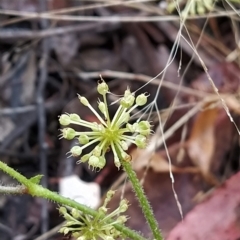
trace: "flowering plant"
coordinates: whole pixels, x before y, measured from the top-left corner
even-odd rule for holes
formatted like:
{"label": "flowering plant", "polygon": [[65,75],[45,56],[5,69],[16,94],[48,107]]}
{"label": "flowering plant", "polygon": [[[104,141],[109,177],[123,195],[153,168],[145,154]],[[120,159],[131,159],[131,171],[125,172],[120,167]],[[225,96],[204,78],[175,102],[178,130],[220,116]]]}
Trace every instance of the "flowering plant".
{"label": "flowering plant", "polygon": [[81,103],[92,111],[99,121],[99,123],[95,122],[89,122],[82,119],[76,114],[63,114],[58,118],[61,125],[66,126],[73,124],[82,126],[90,129],[90,131],[78,132],[72,128],[68,127],[62,129],[61,137],[70,140],[76,138],[81,146],[75,146],[71,148],[70,153],[72,156],[77,157],[81,155],[83,150],[93,144],[98,143],[91,152],[82,156],[78,162],[84,162],[88,161],[88,164],[94,168],[102,169],[106,163],[105,155],[107,151],[112,150],[114,157],[114,162],[118,169],[121,165],[118,157],[130,162],[131,158],[126,152],[128,148],[128,144],[132,143],[136,145],[140,148],[145,148],[147,143],[147,136],[151,133],[150,124],[148,121],[139,121],[132,124],[129,123],[131,112],[139,106],[145,105],[147,101],[147,94],[141,94],[135,98],[134,94],[128,89],[125,91],[124,95],[120,100],[120,105],[112,120],[110,119],[106,94],[109,92],[108,85],[103,81],[97,86],[98,93],[102,95],[103,101],[99,100],[98,107],[104,118],[101,117],[98,112],[94,109],[86,98],[82,96],[78,96]]}
{"label": "flowering plant", "polygon": [[[147,138],[151,132],[151,127],[149,122],[139,120],[134,123],[130,123],[130,115],[134,109],[147,103],[147,94],[141,94],[136,97],[128,88],[120,100],[119,108],[112,119],[110,119],[107,100],[107,93],[109,93],[108,85],[102,80],[98,85],[97,89],[102,98],[98,103],[98,107],[103,117],[94,109],[85,97],[79,96],[80,102],[94,113],[99,122],[88,122],[75,113],[67,114],[62,114],[59,118],[59,122],[64,127],[61,131],[61,137],[70,140],[77,138],[79,144],[71,148],[70,153],[72,156],[81,157],[78,162],[87,162],[94,169],[102,169],[106,163],[105,155],[107,151],[112,150],[114,157],[114,162],[117,168],[123,167],[135,192],[144,215],[153,234],[155,240],[163,240],[162,234],[159,228],[151,207],[145,195],[141,184],[131,166],[131,158],[127,151],[129,143],[134,143],[137,147],[144,148],[147,144]],[[39,185],[42,175],[38,175],[29,179],[25,177],[12,168],[0,161],[0,169],[19,181],[21,184],[15,187],[8,187],[0,186],[0,192],[8,193],[23,194],[27,193],[33,196],[45,198],[55,202],[62,206],[58,209],[67,222],[62,227],[60,232],[74,236],[79,240],[92,240],[102,238],[102,239],[111,240],[121,237],[127,237],[131,239],[144,240],[142,236],[136,232],[124,226],[128,218],[124,215],[119,215],[126,211],[128,207],[128,202],[124,199],[120,202],[119,207],[108,214],[106,206],[113,195],[113,191],[109,191],[103,205],[96,211],[84,205],[62,196]],[[79,132],[70,127],[70,123],[88,128],[88,130],[83,132]],[[94,144],[93,150],[89,153],[81,156],[84,149],[92,145]],[[67,210],[71,208],[70,212]]]}

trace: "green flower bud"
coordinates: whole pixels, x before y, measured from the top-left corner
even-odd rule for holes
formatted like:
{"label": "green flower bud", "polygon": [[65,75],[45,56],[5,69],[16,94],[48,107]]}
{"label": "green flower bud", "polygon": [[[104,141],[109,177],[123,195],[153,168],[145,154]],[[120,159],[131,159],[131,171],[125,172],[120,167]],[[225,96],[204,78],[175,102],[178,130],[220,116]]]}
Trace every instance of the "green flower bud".
{"label": "green flower bud", "polygon": [[120,224],[124,224],[128,219],[126,216],[122,215],[123,216],[119,216],[117,219],[117,222]]}
{"label": "green flower bud", "polygon": [[115,155],[114,158],[114,162],[115,166],[119,169],[121,165],[120,161],[117,155]]}
{"label": "green flower bud", "polygon": [[138,123],[133,123],[135,124],[127,124],[126,127],[127,127],[129,131],[133,133],[137,131],[138,127]]}
{"label": "green flower bud", "polygon": [[126,124],[127,129],[131,132],[133,132],[131,133],[135,132],[134,126],[133,125],[128,123],[129,124]]}
{"label": "green flower bud", "polygon": [[114,240],[116,239],[111,236],[107,236],[103,239],[108,240]]}
{"label": "green flower bud", "polygon": [[99,146],[98,144],[94,149],[93,148],[92,154],[97,157],[100,157],[102,151],[100,147]]}
{"label": "green flower bud", "polygon": [[85,135],[80,135],[78,139],[79,143],[83,145],[88,143],[89,141],[89,137],[88,136],[84,134]]}
{"label": "green flower bud", "polygon": [[80,101],[84,106],[88,106],[89,104],[89,102],[85,97],[79,96]]}
{"label": "green flower bud", "polygon": [[97,124],[98,131],[103,133],[104,131],[105,133],[105,129],[103,125],[101,124]]}
{"label": "green flower bud", "polygon": [[102,82],[98,84],[97,89],[98,93],[102,95],[105,95],[108,91],[109,90],[108,86],[105,81],[102,81]]}
{"label": "green flower bud", "polygon": [[70,151],[73,157],[77,157],[81,155],[82,151],[82,148],[79,146],[75,146],[73,147],[72,147]]}
{"label": "green flower bud", "polygon": [[135,139],[135,141],[136,145],[140,148],[145,148],[147,144],[147,140],[145,136],[141,135],[137,135]]}
{"label": "green flower bud", "polygon": [[73,208],[72,207],[71,214],[73,217],[73,218],[77,219],[80,218],[80,213],[77,209]]}
{"label": "green flower bud", "polygon": [[105,206],[101,206],[98,210],[99,213],[102,214],[106,214],[108,210]]}
{"label": "green flower bud", "polygon": [[114,197],[115,191],[111,190],[109,190],[106,195],[106,198],[110,200],[111,198],[112,200],[113,195]]}
{"label": "green flower bud", "polygon": [[132,94],[129,88],[127,88],[124,93],[124,97],[128,97],[128,96],[132,95]]}
{"label": "green flower bud", "polygon": [[131,94],[132,95],[125,96],[121,99],[120,104],[125,108],[130,108],[134,103],[135,97]]}
{"label": "green flower bud", "polygon": [[149,122],[147,121],[142,121],[138,123],[137,126],[137,132],[139,132],[141,134],[146,136],[150,134],[151,130],[151,126]]}
{"label": "green flower bud", "polygon": [[104,156],[100,156],[99,159],[99,168],[101,169],[105,167],[106,163],[106,158]]}
{"label": "green flower bud", "polygon": [[88,164],[94,168],[100,168],[102,165],[101,166],[99,158],[95,156],[91,156],[89,159]]}
{"label": "green flower bud", "polygon": [[88,239],[84,236],[81,236],[76,239],[78,240],[84,240]]}
{"label": "green flower bud", "polygon": [[122,118],[122,122],[121,120],[122,124],[124,123],[127,123],[130,119],[130,115],[127,111],[126,114],[125,112]]}
{"label": "green flower bud", "polygon": [[59,211],[62,215],[63,214],[67,213],[67,209],[66,208],[61,206],[59,209]]}
{"label": "green flower bud", "polygon": [[59,118],[59,123],[64,126],[66,126],[70,124],[71,123],[71,119],[70,119],[69,115],[65,114],[62,114]]}
{"label": "green flower bud", "polygon": [[144,94],[139,94],[141,95],[137,96],[136,100],[136,104],[139,106],[142,106],[146,104],[147,102],[147,96]]}
{"label": "green flower bud", "polygon": [[65,235],[69,233],[69,228],[65,227],[64,227],[60,229],[59,232],[64,234]]}
{"label": "green flower bud", "polygon": [[203,3],[196,3],[197,5],[197,12],[200,16],[201,15],[205,13],[205,9],[203,5],[201,4]]}
{"label": "green flower bud", "polygon": [[124,151],[128,150],[128,145],[126,141],[121,141],[121,146]]}
{"label": "green flower bud", "polygon": [[122,157],[125,161],[130,162],[132,158],[130,158],[132,157],[125,152],[123,151],[122,150],[121,155]]}
{"label": "green flower bud", "polygon": [[71,120],[77,122],[81,121],[81,119],[79,115],[74,113],[72,114],[69,115],[69,116]]}
{"label": "green flower bud", "polygon": [[122,199],[119,206],[119,211],[121,212],[125,212],[128,208],[128,201],[126,199]]}
{"label": "green flower bud", "polygon": [[76,221],[72,220],[70,220],[66,222],[65,226],[68,227],[76,224],[77,223],[77,219]]}
{"label": "green flower bud", "polygon": [[98,105],[99,110],[103,113],[106,118],[106,107],[104,103],[100,101]]}
{"label": "green flower bud", "polygon": [[129,108],[134,104],[135,98],[134,96],[129,89],[127,89],[124,94],[124,96],[121,100],[120,103],[123,107],[128,108]]}
{"label": "green flower bud", "polygon": [[81,162],[85,162],[89,160],[89,159],[92,154],[90,153],[88,154],[86,154],[81,157]]}
{"label": "green flower bud", "polygon": [[65,128],[61,130],[62,132],[62,134],[63,138],[64,138],[68,140],[72,140],[76,135],[76,133],[74,129],[70,128]]}

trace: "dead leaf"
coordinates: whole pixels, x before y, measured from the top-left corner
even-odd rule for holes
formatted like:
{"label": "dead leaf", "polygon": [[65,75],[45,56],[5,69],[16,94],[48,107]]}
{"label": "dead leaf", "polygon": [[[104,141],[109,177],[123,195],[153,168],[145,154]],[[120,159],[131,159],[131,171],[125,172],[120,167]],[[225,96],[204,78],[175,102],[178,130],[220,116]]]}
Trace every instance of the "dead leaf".
{"label": "dead leaf", "polygon": [[[133,160],[133,165],[134,170],[138,171],[143,169],[148,166],[152,168],[155,172],[169,172],[169,162],[168,162],[165,150],[155,152],[151,154],[145,149],[133,149],[135,150],[131,151],[131,155]],[[171,169],[173,173],[199,173],[199,169],[195,167],[189,166],[186,163],[187,160],[185,159],[180,163],[186,166],[178,166],[177,155],[177,151],[178,153],[179,146],[175,145],[171,145],[173,146],[169,146],[168,151],[170,155],[172,161],[171,165]]]}
{"label": "dead leaf", "polygon": [[240,173],[238,173],[229,179],[229,180],[213,193],[212,197],[196,207],[185,217],[184,221],[179,223],[171,232],[166,240],[195,240],[193,239],[202,240],[210,239],[213,240],[218,240],[222,239],[235,240],[240,238],[240,187],[239,183],[240,179]]}
{"label": "dead leaf", "polygon": [[206,177],[210,175],[210,169],[212,161],[212,157],[214,152],[215,146],[215,138],[214,134],[215,128],[215,124],[218,114],[218,108],[211,108],[199,113],[194,123],[187,145],[187,150],[189,155],[192,160],[200,169],[203,175]]}

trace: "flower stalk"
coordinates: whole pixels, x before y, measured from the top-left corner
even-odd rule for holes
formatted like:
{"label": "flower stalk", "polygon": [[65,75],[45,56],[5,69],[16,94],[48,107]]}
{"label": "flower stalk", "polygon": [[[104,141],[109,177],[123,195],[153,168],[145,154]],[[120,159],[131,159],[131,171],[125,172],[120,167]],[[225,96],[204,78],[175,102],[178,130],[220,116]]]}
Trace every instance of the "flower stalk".
{"label": "flower stalk", "polygon": [[[14,193],[15,194],[29,194],[35,197],[40,197],[57,203],[60,205],[67,206],[80,211],[86,215],[93,216],[91,217],[96,217],[98,214],[98,212],[86,206],[68,198],[62,196],[45,188],[38,184],[42,176],[39,175],[35,177],[28,179],[18,172],[1,161],[0,162],[0,169],[7,174],[18,181],[18,182],[22,184],[21,187],[22,191],[18,191],[19,187]],[[113,223],[114,228],[115,228],[125,236],[131,239],[138,240],[146,240],[146,239],[134,231],[126,227],[121,224],[117,224],[116,225],[115,220],[107,218],[106,221],[109,223]],[[7,191],[4,193],[8,193]]]}
{"label": "flower stalk", "polygon": [[79,96],[79,100],[84,106],[88,107],[97,118],[99,123],[87,122],[83,120],[77,114],[64,114],[60,116],[59,121],[61,125],[66,126],[70,124],[76,124],[90,129],[90,131],[82,132],[77,132],[71,128],[66,128],[62,129],[62,137],[68,139],[76,138],[82,146],[74,146],[70,151],[71,156],[79,156],[82,154],[82,150],[93,144],[97,144],[91,152],[81,157],[78,162],[86,162],[95,169],[96,168],[102,169],[106,165],[105,153],[111,149],[113,153],[115,166],[120,169],[121,165],[126,172],[136,194],[145,217],[153,234],[155,240],[162,240],[163,238],[152,210],[141,185],[137,177],[130,164],[131,156],[126,152],[129,144],[134,144],[140,148],[145,148],[147,144],[147,138],[151,132],[151,124],[147,121],[138,121],[132,124],[129,123],[131,112],[138,107],[147,104],[147,94],[141,94],[136,97],[128,88],[125,92],[124,95],[120,100],[119,106],[112,120],[110,118],[107,101],[108,85],[103,80],[98,85],[97,89],[100,95],[102,95],[103,101],[99,100],[98,107],[104,117],[103,119],[97,111],[93,108],[85,97]]}
{"label": "flower stalk", "polygon": [[131,183],[134,191],[136,195],[140,205],[143,213],[147,221],[149,226],[152,231],[155,240],[163,240],[162,234],[160,230],[157,222],[155,218],[151,207],[147,199],[143,189],[141,185],[139,180],[138,180],[135,172],[134,172],[130,163],[120,159],[120,161],[125,171],[126,172]]}

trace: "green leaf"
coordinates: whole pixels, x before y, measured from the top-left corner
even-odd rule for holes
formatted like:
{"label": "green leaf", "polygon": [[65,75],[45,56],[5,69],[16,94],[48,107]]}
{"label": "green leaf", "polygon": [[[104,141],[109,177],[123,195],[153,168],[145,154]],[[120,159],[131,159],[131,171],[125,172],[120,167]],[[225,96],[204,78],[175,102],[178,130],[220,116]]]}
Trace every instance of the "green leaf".
{"label": "green leaf", "polygon": [[39,184],[43,176],[44,175],[37,175],[29,179],[32,183]]}

